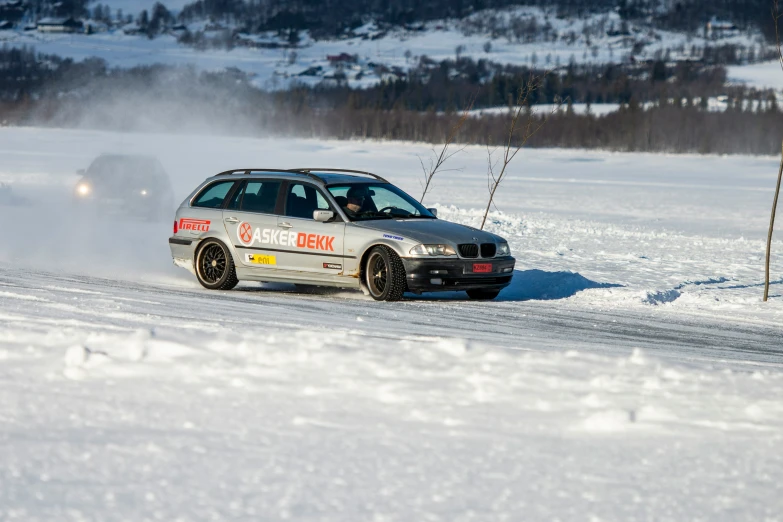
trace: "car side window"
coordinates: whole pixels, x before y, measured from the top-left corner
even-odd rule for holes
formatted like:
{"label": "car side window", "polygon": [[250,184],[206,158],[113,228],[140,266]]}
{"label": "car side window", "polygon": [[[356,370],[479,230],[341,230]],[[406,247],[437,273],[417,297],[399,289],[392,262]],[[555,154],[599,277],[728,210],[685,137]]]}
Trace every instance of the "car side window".
{"label": "car side window", "polygon": [[216,183],[205,188],[194,200],[192,204],[193,207],[210,208],[216,209],[221,207],[228,193],[229,193],[235,182],[236,181],[229,181]]}
{"label": "car side window", "polygon": [[331,210],[329,203],[319,190],[312,186],[298,183],[294,183],[289,185],[286,196],[285,216],[308,219],[313,219],[313,212],[316,210]]}
{"label": "car side window", "polygon": [[270,214],[274,214],[281,182],[270,180],[255,180],[246,182],[242,189],[238,191],[229,205],[228,209],[250,212]]}

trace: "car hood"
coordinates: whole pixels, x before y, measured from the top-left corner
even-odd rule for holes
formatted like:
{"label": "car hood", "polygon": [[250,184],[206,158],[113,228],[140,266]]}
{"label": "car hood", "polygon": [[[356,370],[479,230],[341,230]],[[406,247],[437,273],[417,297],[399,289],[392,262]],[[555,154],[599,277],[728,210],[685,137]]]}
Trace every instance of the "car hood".
{"label": "car hood", "polygon": [[398,236],[426,244],[437,244],[447,242],[451,242],[455,244],[470,243],[500,242],[505,241],[499,236],[467,226],[438,219],[420,219],[398,220],[389,219],[357,222],[353,224],[362,228],[377,230],[382,233]]}

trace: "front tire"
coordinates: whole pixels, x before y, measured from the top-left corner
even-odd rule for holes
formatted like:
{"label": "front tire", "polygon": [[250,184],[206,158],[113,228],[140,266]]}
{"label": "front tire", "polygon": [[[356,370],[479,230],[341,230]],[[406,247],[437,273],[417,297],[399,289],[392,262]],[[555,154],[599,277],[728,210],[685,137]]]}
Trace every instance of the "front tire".
{"label": "front tire", "polygon": [[470,299],[475,300],[492,300],[496,298],[499,294],[500,290],[475,289],[476,290],[467,290],[466,292]]}
{"label": "front tire", "polygon": [[231,254],[226,246],[222,242],[212,239],[207,239],[200,247],[197,252],[195,266],[197,278],[200,284],[206,288],[212,290],[229,290],[235,287],[239,281],[236,275],[236,269]]}
{"label": "front tire", "polygon": [[406,286],[406,278],[404,266],[398,255],[388,247],[382,246],[376,246],[370,252],[365,267],[365,281],[371,297],[377,301],[399,301],[403,296]]}

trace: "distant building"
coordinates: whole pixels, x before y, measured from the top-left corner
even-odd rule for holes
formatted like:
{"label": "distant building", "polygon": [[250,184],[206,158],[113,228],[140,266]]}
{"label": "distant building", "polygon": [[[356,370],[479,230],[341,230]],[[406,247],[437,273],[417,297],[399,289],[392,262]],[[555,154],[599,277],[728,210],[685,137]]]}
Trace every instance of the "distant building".
{"label": "distant building", "polygon": [[707,23],[705,29],[705,37],[714,39],[730,37],[736,35],[739,31],[738,27],[734,24],[727,21],[723,21],[714,17],[709,21]]}
{"label": "distant building", "polygon": [[36,28],[39,32],[62,33],[74,33],[81,32],[85,29],[83,23],[72,18],[43,18],[37,22]]}
{"label": "distant building", "polygon": [[141,33],[141,28],[136,22],[132,22],[125,25],[121,28],[122,32],[127,35],[137,35]]}
{"label": "distant building", "polygon": [[344,52],[338,55],[327,55],[327,59],[332,65],[343,64],[352,64],[357,62],[357,55],[351,55]]}

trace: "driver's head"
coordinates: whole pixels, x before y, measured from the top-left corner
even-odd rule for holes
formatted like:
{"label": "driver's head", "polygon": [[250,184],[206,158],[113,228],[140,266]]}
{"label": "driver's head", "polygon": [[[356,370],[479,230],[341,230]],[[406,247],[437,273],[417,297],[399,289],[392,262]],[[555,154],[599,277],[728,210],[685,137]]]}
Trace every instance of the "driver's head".
{"label": "driver's head", "polygon": [[360,211],[368,194],[367,188],[362,186],[355,186],[350,188],[346,194],[347,203],[345,207],[354,212]]}

